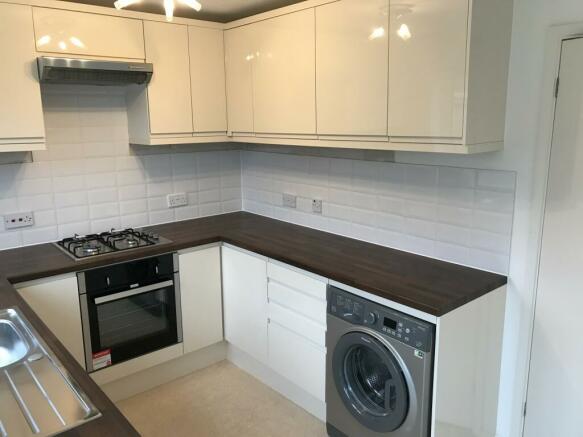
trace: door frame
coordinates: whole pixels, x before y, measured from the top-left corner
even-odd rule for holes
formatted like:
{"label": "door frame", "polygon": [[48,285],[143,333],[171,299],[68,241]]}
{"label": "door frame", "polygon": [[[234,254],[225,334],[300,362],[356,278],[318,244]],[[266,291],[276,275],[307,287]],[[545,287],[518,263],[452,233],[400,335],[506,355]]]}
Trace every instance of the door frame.
{"label": "door frame", "polygon": [[555,95],[556,81],[559,76],[563,41],[575,38],[583,38],[583,22],[570,24],[552,26],[548,29],[544,50],[544,66],[542,87],[544,91],[541,101],[539,117],[539,126],[535,148],[535,166],[533,170],[533,176],[540,175],[543,179],[541,184],[534,184],[532,196],[532,216],[537,218],[531,228],[531,235],[536,238],[536,265],[534,271],[532,300],[530,305],[529,322],[528,354],[526,358],[522,397],[524,412],[521,422],[521,435],[525,437],[525,430],[528,394],[532,359],[534,331],[538,292],[542,243],[547,196],[551,154],[557,99]]}

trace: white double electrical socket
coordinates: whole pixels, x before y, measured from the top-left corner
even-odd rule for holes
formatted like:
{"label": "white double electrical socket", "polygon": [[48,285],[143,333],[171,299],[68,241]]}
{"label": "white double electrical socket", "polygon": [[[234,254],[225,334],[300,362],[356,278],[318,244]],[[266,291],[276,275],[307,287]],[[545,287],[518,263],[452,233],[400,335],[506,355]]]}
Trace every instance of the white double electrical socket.
{"label": "white double electrical socket", "polygon": [[292,194],[284,193],[283,196],[283,206],[289,208],[297,208],[297,196]]}
{"label": "white double electrical socket", "polygon": [[312,202],[312,212],[316,214],[322,214],[322,200],[317,199],[313,199]]}
{"label": "white double electrical socket", "polygon": [[188,205],[188,201],[186,193],[175,193],[173,194],[168,194],[167,197],[167,204],[168,208],[175,208]]}
{"label": "white double electrical socket", "polygon": [[27,227],[34,226],[34,217],[33,212],[26,212],[20,213],[8,214],[4,215],[4,226],[6,230]]}

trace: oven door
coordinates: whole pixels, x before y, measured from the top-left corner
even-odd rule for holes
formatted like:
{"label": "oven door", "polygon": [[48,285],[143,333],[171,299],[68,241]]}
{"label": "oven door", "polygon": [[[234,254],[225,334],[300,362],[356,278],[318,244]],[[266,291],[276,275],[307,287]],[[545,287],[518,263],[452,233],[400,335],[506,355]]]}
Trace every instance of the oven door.
{"label": "oven door", "polygon": [[88,371],[94,371],[155,351],[182,341],[179,316],[180,312],[180,304],[177,289],[178,281],[168,280],[162,282],[110,294],[101,295],[85,294],[81,295],[84,327],[89,333],[89,339],[86,332],[86,363]]}

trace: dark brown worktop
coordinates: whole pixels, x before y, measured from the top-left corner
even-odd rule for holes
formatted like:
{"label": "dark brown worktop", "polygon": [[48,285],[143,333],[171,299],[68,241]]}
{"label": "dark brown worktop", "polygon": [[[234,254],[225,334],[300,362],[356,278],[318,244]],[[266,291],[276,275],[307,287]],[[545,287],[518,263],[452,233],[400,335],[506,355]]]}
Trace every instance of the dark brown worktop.
{"label": "dark brown worktop", "polygon": [[222,241],[283,262],[436,316],[441,316],[507,283],[507,277],[396,250],[243,212],[239,212],[150,227],[149,229],[171,240],[169,244],[106,255],[82,261],[75,261],[50,243],[0,251],[0,308],[18,306],[63,364],[102,413],[102,417],[62,434],[69,436],[94,436],[101,435],[130,436],[139,435],[114,405],[21,298],[11,284],[72,272],[151,255]]}
{"label": "dark brown worktop", "polygon": [[0,275],[15,283],[74,271],[78,271],[115,262],[222,241],[292,265],[436,316],[441,316],[505,284],[508,280],[504,276],[380,246],[244,212],[234,213],[154,226],[149,229],[171,240],[170,244],[132,250],[112,255],[106,255],[82,261],[74,261],[51,244],[46,244],[8,250],[0,252]]}

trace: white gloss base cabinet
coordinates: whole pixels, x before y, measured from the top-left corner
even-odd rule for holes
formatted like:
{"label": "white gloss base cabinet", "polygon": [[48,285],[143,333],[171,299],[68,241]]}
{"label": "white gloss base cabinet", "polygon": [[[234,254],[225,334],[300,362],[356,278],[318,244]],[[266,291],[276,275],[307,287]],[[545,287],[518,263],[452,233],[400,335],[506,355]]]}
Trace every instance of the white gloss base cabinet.
{"label": "white gloss base cabinet", "polygon": [[180,286],[184,354],[189,353],[222,341],[223,337],[223,327],[221,277],[221,255],[219,246],[205,248],[179,251],[179,264]]}
{"label": "white gloss base cabinet", "polygon": [[2,78],[0,82],[0,152],[10,152],[40,150],[45,150],[45,134],[40,87],[35,59],[34,34],[32,12],[32,7],[23,5],[0,3],[0,56],[2,60]]}
{"label": "white gloss base cabinet", "polygon": [[268,286],[269,314],[268,337],[269,365],[275,371],[296,384],[315,398],[325,403],[326,351],[325,337],[326,331],[326,298],[327,280],[283,265],[270,259],[268,263]]}
{"label": "white gloss base cabinet", "polygon": [[224,331],[226,340],[261,362],[267,362],[267,258],[229,247],[223,246],[222,253],[223,300],[224,310]]}
{"label": "white gloss base cabinet", "polygon": [[83,368],[85,368],[85,360],[78,287],[76,273],[23,283],[14,285],[21,296]]}
{"label": "white gloss base cabinet", "polygon": [[325,342],[326,324],[326,292],[327,280],[318,276],[231,246],[223,246],[223,283],[225,338],[232,348],[234,356],[240,358],[241,362],[235,360],[235,364],[240,365],[304,408],[322,419],[325,412],[325,374],[326,352]]}
{"label": "white gloss base cabinet", "polygon": [[506,287],[504,286],[439,318],[437,322],[436,345],[436,355],[434,364],[433,415],[432,437],[462,437],[471,436],[496,437],[499,388],[506,295]]}

